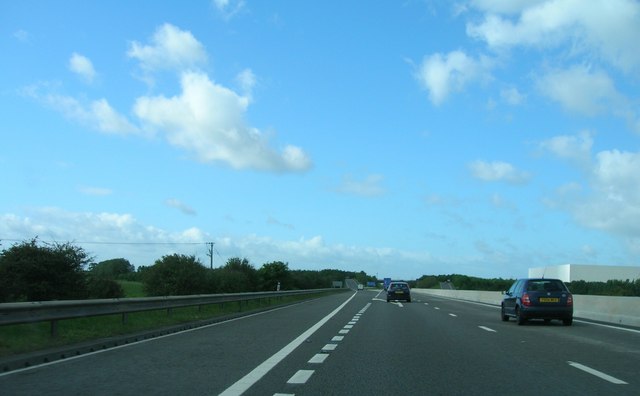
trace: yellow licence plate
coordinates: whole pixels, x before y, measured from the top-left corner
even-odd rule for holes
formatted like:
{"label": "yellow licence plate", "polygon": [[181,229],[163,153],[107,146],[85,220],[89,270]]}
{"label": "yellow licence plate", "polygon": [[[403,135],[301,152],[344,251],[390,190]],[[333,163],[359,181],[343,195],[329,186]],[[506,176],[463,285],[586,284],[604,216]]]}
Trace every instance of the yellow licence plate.
{"label": "yellow licence plate", "polygon": [[540,302],[545,303],[550,303],[559,302],[559,298],[555,298],[541,297],[539,300]]}

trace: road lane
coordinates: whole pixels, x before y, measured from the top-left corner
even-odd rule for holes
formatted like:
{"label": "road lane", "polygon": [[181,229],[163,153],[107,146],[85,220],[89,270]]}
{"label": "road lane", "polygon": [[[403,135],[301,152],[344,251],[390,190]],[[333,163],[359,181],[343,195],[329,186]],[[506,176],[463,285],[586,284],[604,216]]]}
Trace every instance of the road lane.
{"label": "road lane", "polygon": [[[584,395],[595,394],[640,395],[638,372],[640,365],[640,333],[576,322],[570,327],[562,326],[561,322],[546,324],[541,321],[519,326],[513,321],[501,322],[498,308],[417,294],[412,303],[389,303],[376,292],[365,290],[355,294],[352,299],[245,392],[247,396],[285,394],[307,395],[398,394],[455,395],[504,393]],[[0,376],[0,388],[3,394],[168,394],[217,395],[258,366],[350,298],[353,293],[345,293],[245,319],[112,351],[11,375]]]}
{"label": "road lane", "polygon": [[81,395],[138,395],[143,394],[166,395],[186,394],[193,395],[217,395],[282,348],[349,298],[353,293],[340,293],[334,295],[240,319],[119,348],[18,372],[12,372],[0,376],[1,394],[14,395],[51,394],[56,395],[76,394]]}
{"label": "road lane", "polygon": [[[375,300],[370,308],[336,350],[304,385],[282,387],[277,392],[300,395],[345,394],[495,394],[516,392],[520,394],[565,394],[569,395],[602,394],[632,395],[640,394],[636,380],[640,354],[640,340],[635,335],[620,337],[622,332],[603,334],[602,329],[585,324],[569,327],[536,323],[525,326],[501,322],[497,308],[441,299],[434,299],[419,296],[415,303],[398,305]],[[603,373],[617,379],[634,379],[625,385],[613,383],[575,368],[572,358],[588,367],[601,367]]]}

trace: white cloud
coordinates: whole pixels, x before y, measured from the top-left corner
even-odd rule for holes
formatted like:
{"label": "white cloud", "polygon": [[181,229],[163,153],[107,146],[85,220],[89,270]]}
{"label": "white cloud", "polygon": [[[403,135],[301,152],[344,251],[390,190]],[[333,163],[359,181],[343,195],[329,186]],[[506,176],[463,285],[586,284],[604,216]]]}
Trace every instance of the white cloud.
{"label": "white cloud", "polygon": [[139,129],[128,120],[124,115],[120,114],[114,109],[110,105],[106,99],[101,99],[93,101],[89,103],[83,103],[75,98],[68,96],[41,92],[42,86],[34,85],[25,88],[21,91],[23,95],[28,96],[61,113],[67,118],[105,133],[121,134],[140,133]]}
{"label": "white cloud", "polygon": [[[152,72],[162,69],[174,69],[181,72],[182,93],[178,96],[145,96],[137,98],[132,110],[146,128],[139,128],[112,107],[105,98],[84,103],[74,97],[50,93],[54,89],[46,84],[35,85],[22,89],[23,94],[31,97],[60,112],[68,118],[103,132],[123,134],[160,131],[171,144],[193,153],[198,160],[204,162],[222,162],[236,169],[249,169],[278,172],[300,172],[309,170],[312,166],[311,160],[301,148],[288,144],[278,150],[271,148],[269,138],[257,129],[246,124],[245,115],[257,78],[248,67],[238,74],[237,81],[244,92],[244,96],[210,80],[206,74],[192,70],[193,66],[206,62],[207,57],[203,47],[189,32],[183,31],[168,23],[158,28],[152,39],[152,45],[146,46],[133,41],[127,55],[139,60],[150,81]],[[70,66],[73,71],[87,78],[95,78],[95,72],[88,59],[75,53],[71,58]]]}
{"label": "white cloud", "polygon": [[601,59],[625,72],[632,73],[640,69],[640,51],[637,51],[637,43],[640,36],[640,3],[632,0],[591,0],[587,2],[580,0],[550,0],[546,1],[527,2],[524,6],[522,2],[504,2],[507,6],[498,6],[496,1],[478,1],[472,2],[479,10],[486,13],[481,23],[467,23],[467,35],[486,42],[489,47],[497,50],[519,46],[527,46],[546,49],[555,48],[564,44],[569,44],[570,50],[567,55],[585,54],[590,57]]}
{"label": "white cloud", "polygon": [[431,102],[436,105],[442,104],[451,93],[462,91],[468,84],[478,81],[484,81],[490,78],[490,70],[492,66],[492,62],[486,57],[482,57],[475,59],[460,51],[453,51],[445,55],[437,53],[425,58],[415,74],[416,78],[423,87],[428,91]]}
{"label": "white cloud", "polygon": [[250,99],[239,95],[227,88],[212,82],[206,74],[195,72],[184,72],[181,79],[182,92],[179,96],[169,97],[162,96],[137,98],[133,112],[145,123],[164,132],[169,142],[174,145],[194,153],[201,162],[223,162],[236,169],[251,169],[280,172],[297,171],[305,171],[311,168],[311,161],[301,148],[293,146],[285,146],[280,153],[270,148],[268,139],[260,131],[245,124],[244,117]]}
{"label": "white cloud", "polygon": [[[633,248],[640,248],[640,171],[640,152],[633,152],[614,150],[600,151],[588,161],[589,166],[585,167],[587,179],[586,187],[573,182],[559,188],[555,199],[546,200],[549,206],[566,211],[574,216],[576,221],[583,226],[607,232],[622,238]],[[561,136],[546,142],[546,146],[560,157],[572,160],[579,158],[582,163],[587,162],[582,158],[587,155],[591,145],[591,136],[584,133],[576,138]]]}
{"label": "white cloud", "polygon": [[575,203],[566,203],[574,214],[580,223],[589,227],[603,230],[626,237],[630,240],[640,240],[640,171],[640,153],[614,151],[604,151],[597,154],[592,174],[593,180],[591,185],[592,194],[586,198]]}
{"label": "white cloud", "polygon": [[254,73],[253,73],[251,69],[246,69],[239,73],[236,78],[240,87],[244,93],[246,97],[251,97],[251,93],[253,89],[256,84],[256,77]]}
{"label": "white cloud", "polygon": [[245,8],[246,4],[245,0],[212,0],[212,4],[225,19],[230,19]]}
{"label": "white cloud", "polygon": [[551,153],[556,156],[563,159],[567,159],[584,166],[589,165],[591,160],[591,151],[593,144],[592,132],[585,131],[575,136],[567,135],[557,136],[541,142],[539,145],[540,148]]}
{"label": "white cloud", "polygon": [[537,85],[541,92],[559,103],[566,109],[588,115],[593,116],[603,112],[609,108],[615,103],[620,101],[620,96],[616,90],[614,82],[607,74],[602,71],[591,72],[586,66],[575,66],[565,70],[557,70],[549,72],[538,80]]}
{"label": "white cloud", "polygon": [[519,184],[528,182],[531,176],[527,173],[519,170],[509,163],[499,161],[489,162],[477,160],[469,164],[469,169],[474,177],[480,180],[490,182],[504,182],[512,184]]}
{"label": "white cloud", "polygon": [[504,14],[519,14],[524,10],[538,4],[543,3],[548,0],[511,0],[507,1],[501,0],[471,0],[471,4],[473,7],[486,12]]}
{"label": "white cloud", "polygon": [[30,33],[22,29],[19,29],[13,33],[14,38],[21,42],[28,42],[30,39]]}
{"label": "white cloud", "polygon": [[385,189],[380,185],[384,179],[383,175],[373,174],[368,176],[363,180],[354,180],[351,175],[344,176],[341,185],[337,187],[336,191],[346,194],[350,194],[369,197],[379,196],[385,194]]}
{"label": "white cloud", "polygon": [[0,234],[11,240],[26,240],[36,237],[45,241],[68,242],[81,246],[98,261],[124,256],[136,265],[150,265],[164,255],[184,251],[187,243],[191,248],[187,254],[192,254],[193,244],[203,243],[211,238],[196,228],[191,228],[181,231],[171,232],[141,223],[130,214],[79,212],[70,212],[57,207],[31,209],[28,215],[0,214]]}
{"label": "white cloud", "polygon": [[166,200],[166,205],[170,207],[175,208],[179,210],[183,213],[189,215],[194,215],[197,213],[196,212],[193,208],[177,199],[173,198],[171,199]]}
{"label": "white cloud", "polygon": [[69,61],[69,69],[73,72],[80,76],[85,82],[91,83],[95,78],[97,73],[96,72],[91,61],[84,56],[76,53],[73,53]]}
{"label": "white cloud", "polygon": [[135,41],[131,43],[127,56],[138,60],[142,68],[148,71],[169,69],[170,70],[180,70],[193,67],[207,62],[207,56],[203,45],[188,31],[184,31],[170,24],[165,24],[157,29],[151,40],[152,45],[143,45]]}
{"label": "white cloud", "polygon": [[501,96],[504,101],[511,105],[516,106],[521,104],[525,100],[526,96],[520,93],[517,88],[513,87],[509,87],[511,88],[506,88],[501,91]]}
{"label": "white cloud", "polygon": [[593,71],[585,66],[574,66],[567,69],[551,71],[538,79],[537,84],[539,90],[545,95],[558,102],[567,110],[590,116],[595,116],[601,114],[609,114],[626,120],[630,128],[640,134],[640,115],[630,100],[617,91],[614,82],[608,74],[601,70]]}

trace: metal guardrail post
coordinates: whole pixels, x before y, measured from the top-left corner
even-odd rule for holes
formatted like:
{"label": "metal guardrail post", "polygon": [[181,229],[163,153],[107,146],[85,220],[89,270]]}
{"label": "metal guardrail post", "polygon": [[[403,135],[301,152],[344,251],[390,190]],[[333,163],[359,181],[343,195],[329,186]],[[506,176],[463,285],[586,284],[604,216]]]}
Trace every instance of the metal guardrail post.
{"label": "metal guardrail post", "polygon": [[58,334],[58,320],[51,320],[50,325],[50,334],[52,338],[56,338]]}

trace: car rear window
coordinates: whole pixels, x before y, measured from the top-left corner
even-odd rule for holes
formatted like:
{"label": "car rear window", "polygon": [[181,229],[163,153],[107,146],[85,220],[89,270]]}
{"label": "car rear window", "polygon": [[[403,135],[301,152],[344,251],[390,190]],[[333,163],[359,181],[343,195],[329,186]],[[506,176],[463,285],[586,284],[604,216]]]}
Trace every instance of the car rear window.
{"label": "car rear window", "polygon": [[527,285],[527,291],[554,292],[561,291],[565,291],[565,288],[562,282],[558,280],[530,280]]}
{"label": "car rear window", "polygon": [[390,285],[390,289],[409,289],[408,284],[404,283],[393,283]]}

